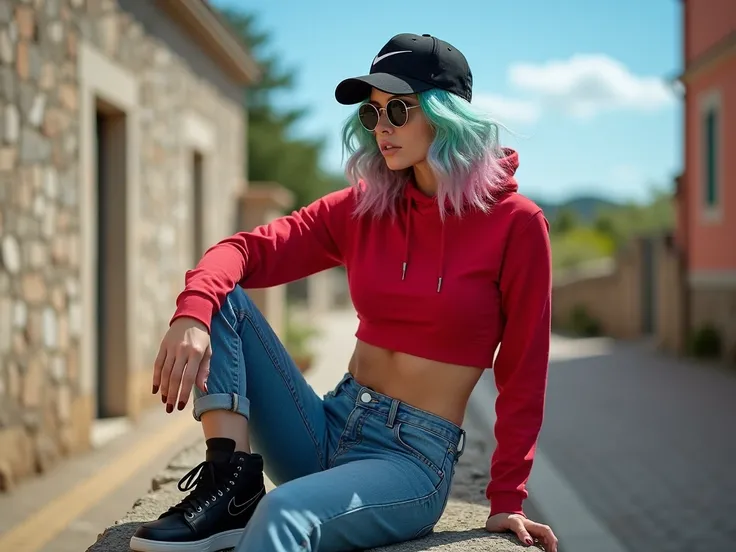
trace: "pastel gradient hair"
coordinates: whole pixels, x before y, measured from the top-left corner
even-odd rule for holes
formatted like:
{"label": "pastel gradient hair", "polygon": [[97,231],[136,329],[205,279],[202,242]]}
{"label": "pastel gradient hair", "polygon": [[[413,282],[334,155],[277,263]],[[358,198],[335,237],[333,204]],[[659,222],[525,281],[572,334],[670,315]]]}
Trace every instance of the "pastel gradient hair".
{"label": "pastel gradient hair", "polygon": [[[419,103],[435,134],[427,156],[427,161],[437,180],[438,186],[437,199],[442,219],[448,215],[448,205],[454,213],[459,214],[471,207],[487,212],[499,196],[507,190],[505,173],[499,161],[504,155],[498,141],[498,125],[488,116],[460,97],[440,89],[433,89],[417,95]],[[349,155],[345,171],[349,183],[360,190],[356,207],[356,215],[372,214],[377,217],[387,214],[394,215],[405,184],[413,174],[413,168],[397,171],[389,169],[377,145],[374,133],[365,130],[360,123],[356,113],[346,121],[342,130],[343,152]]]}

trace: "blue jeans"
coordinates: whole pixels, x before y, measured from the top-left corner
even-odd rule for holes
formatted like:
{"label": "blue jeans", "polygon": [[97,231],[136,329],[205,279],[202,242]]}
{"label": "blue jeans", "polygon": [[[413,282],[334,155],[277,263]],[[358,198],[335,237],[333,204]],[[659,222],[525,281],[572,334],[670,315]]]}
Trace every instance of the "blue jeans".
{"label": "blue jeans", "polygon": [[258,506],[235,551],[240,552],[328,552],[362,550],[417,538],[430,533],[446,506],[454,470],[465,442],[463,430],[452,422],[362,386],[348,373],[324,398],[317,395],[304,378],[256,306],[241,288],[235,287],[211,322],[212,357],[207,394],[195,390],[194,413],[195,420],[208,410],[223,409],[238,413],[248,418],[252,449],[264,457],[266,473],[277,488],[268,493]]}

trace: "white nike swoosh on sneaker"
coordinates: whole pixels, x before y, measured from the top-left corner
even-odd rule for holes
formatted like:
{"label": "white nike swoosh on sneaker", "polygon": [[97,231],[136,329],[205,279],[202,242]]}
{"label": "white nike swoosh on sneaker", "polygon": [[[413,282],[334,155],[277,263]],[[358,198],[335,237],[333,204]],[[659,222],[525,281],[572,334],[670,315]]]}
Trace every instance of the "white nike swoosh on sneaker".
{"label": "white nike swoosh on sneaker", "polygon": [[409,50],[406,50],[402,51],[396,51],[387,53],[380,56],[376,56],[373,61],[373,65],[375,65],[380,61],[390,56],[403,53],[411,53],[413,52]]}
{"label": "white nike swoosh on sneaker", "polygon": [[235,501],[235,497],[231,498],[231,499],[228,505],[228,512],[231,516],[235,517],[240,515],[246,511],[250,507],[254,504],[256,500],[262,496],[265,490],[262,488],[257,495],[252,497],[243,504],[237,504]]}

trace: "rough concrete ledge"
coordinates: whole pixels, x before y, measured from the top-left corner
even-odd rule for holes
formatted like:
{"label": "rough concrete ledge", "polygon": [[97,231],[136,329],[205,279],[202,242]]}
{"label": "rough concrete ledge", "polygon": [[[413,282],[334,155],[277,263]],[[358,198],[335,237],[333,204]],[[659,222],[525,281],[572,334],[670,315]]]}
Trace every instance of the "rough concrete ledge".
{"label": "rough concrete ledge", "polygon": [[[458,465],[451,498],[444,514],[433,534],[418,540],[373,550],[373,552],[518,552],[531,550],[509,534],[490,534],[482,528],[489,510],[483,492],[488,472],[487,446],[469,439],[466,450]],[[153,479],[151,491],[136,502],[126,516],[104,531],[86,552],[129,552],[129,541],[138,526],[142,523],[156,518],[164,509],[180,500],[181,495],[176,486],[180,478],[204,457],[204,446],[200,441],[186,448],[174,457],[166,469]]]}

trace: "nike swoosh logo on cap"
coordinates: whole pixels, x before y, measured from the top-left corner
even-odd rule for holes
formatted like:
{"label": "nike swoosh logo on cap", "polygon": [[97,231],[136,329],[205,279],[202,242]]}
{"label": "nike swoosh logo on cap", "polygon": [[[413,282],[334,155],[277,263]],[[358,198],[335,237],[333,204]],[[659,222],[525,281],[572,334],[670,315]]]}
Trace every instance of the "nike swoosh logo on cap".
{"label": "nike swoosh logo on cap", "polygon": [[380,56],[376,56],[373,61],[373,65],[375,65],[380,61],[386,58],[397,54],[406,53],[411,53],[413,52],[409,50],[405,50],[403,51],[396,51],[387,53]]}

